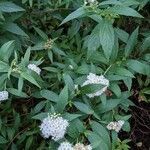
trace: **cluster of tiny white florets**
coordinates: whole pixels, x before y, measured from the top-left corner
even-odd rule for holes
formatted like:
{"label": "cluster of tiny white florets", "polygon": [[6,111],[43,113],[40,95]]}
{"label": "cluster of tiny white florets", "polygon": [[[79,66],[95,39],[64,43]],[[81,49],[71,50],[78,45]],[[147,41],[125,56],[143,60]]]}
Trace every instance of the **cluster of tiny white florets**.
{"label": "cluster of tiny white florets", "polygon": [[89,145],[85,145],[81,143],[77,143],[73,148],[73,150],[92,150],[92,147]]}
{"label": "cluster of tiny white florets", "polygon": [[40,129],[42,133],[42,136],[45,138],[53,137],[51,138],[55,141],[57,141],[63,138],[66,132],[66,130],[69,125],[68,121],[65,119],[64,119],[58,115],[56,114],[52,114],[54,115],[50,115],[43,120],[41,126],[40,124]]}
{"label": "cluster of tiny white florets", "polygon": [[98,3],[97,0],[84,0],[84,5],[90,4],[94,5],[92,4],[97,4]]}
{"label": "cluster of tiny white florets", "polygon": [[58,148],[58,150],[92,150],[92,147],[89,145],[85,145],[81,143],[78,143],[74,145],[76,146],[71,146],[73,145],[68,142],[62,142]]}
{"label": "cluster of tiny white florets", "polygon": [[93,84],[100,84],[104,86],[102,89],[94,93],[88,94],[86,95],[91,98],[97,96],[99,96],[106,91],[108,86],[109,86],[109,80],[104,77],[103,75],[99,76],[95,75],[97,74],[89,73],[88,77],[87,75],[87,79],[82,85],[82,87],[86,85]]}
{"label": "cluster of tiny white florets", "polygon": [[71,144],[68,142],[62,142],[58,148],[58,150],[73,150],[72,144]]}
{"label": "cluster of tiny white florets", "polygon": [[122,127],[125,122],[122,120],[118,120],[120,121],[111,122],[107,125],[107,129],[110,130],[116,130],[114,131],[119,132],[120,131]]}
{"label": "cluster of tiny white florets", "polygon": [[44,47],[46,49],[51,49],[53,47],[54,41],[55,40],[49,39],[48,39],[45,44]]}
{"label": "cluster of tiny white florets", "polygon": [[0,102],[3,101],[7,100],[8,98],[8,92],[6,91],[0,91]]}
{"label": "cluster of tiny white florets", "polygon": [[39,75],[40,75],[41,71],[41,69],[34,64],[30,64],[26,67],[29,67],[27,68],[35,72]]}

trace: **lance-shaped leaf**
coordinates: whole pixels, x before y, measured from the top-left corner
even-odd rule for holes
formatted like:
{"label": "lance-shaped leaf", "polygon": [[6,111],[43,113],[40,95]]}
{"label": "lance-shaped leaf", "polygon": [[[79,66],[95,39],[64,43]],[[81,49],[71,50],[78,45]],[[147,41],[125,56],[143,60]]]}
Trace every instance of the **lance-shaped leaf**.
{"label": "lance-shaped leaf", "polygon": [[86,12],[84,7],[80,7],[80,8],[70,14],[62,21],[61,25],[67,22],[76,18],[78,18],[82,16],[85,16]]}

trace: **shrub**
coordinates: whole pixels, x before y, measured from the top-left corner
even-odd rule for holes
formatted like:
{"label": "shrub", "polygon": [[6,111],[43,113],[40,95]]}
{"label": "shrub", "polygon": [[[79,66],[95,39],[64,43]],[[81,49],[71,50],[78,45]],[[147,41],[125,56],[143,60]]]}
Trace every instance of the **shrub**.
{"label": "shrub", "polygon": [[124,150],[129,149],[128,143],[129,139],[119,140],[119,134],[120,130],[130,132],[130,121],[129,106],[135,105],[130,99],[133,82],[137,77],[139,82],[146,78],[146,82],[141,84],[141,94],[146,100],[149,90],[148,86],[150,73],[150,61],[149,57],[150,37],[147,26],[143,26],[143,22],[148,22],[144,16],[147,12],[142,9],[148,5],[148,1],[122,0],[109,0],[100,2],[95,0],[79,1],[66,0],[62,1],[48,0],[41,1],[25,0],[19,1],[18,0],[0,2],[0,41],[1,45],[0,52],[0,130],[0,149],[19,149],[59,149],[68,148],[69,150],[81,148],[87,150],[93,149],[96,150]]}

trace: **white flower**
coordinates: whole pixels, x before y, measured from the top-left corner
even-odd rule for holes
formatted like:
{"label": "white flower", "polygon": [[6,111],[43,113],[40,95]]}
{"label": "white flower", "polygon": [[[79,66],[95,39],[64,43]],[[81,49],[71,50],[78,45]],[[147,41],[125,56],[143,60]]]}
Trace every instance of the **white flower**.
{"label": "white flower", "polygon": [[116,130],[114,131],[119,132],[120,131],[122,127],[125,122],[122,120],[118,120],[120,121],[111,122],[107,125],[107,129],[110,130]]}
{"label": "white flower", "polygon": [[85,145],[81,143],[77,143],[73,148],[73,150],[92,150],[92,147],[89,145],[85,146]]}
{"label": "white flower", "polygon": [[66,130],[69,125],[68,121],[64,119],[63,118],[58,116],[59,115],[53,114],[55,115],[50,115],[42,121],[42,124],[40,125],[40,129],[44,138],[46,138],[53,137],[51,138],[55,141],[57,141],[63,138],[66,132]]}
{"label": "white flower", "polygon": [[39,75],[40,75],[41,71],[41,69],[34,64],[30,64],[26,67],[29,67],[27,68],[35,72]]}
{"label": "white flower", "polygon": [[92,149],[91,145],[87,145],[89,146],[86,146],[87,150],[92,150]]}
{"label": "white flower", "polygon": [[0,91],[0,102],[8,99],[8,92],[6,91]]}
{"label": "white flower", "polygon": [[97,0],[84,0],[84,5],[91,4],[97,4]]}
{"label": "white flower", "polygon": [[78,90],[78,85],[75,84],[74,86],[75,90],[79,91]]}
{"label": "white flower", "polygon": [[71,69],[73,69],[75,68],[71,65],[69,65],[70,70]]}
{"label": "white flower", "polygon": [[83,83],[82,87],[86,85],[93,84],[100,84],[104,86],[102,89],[96,92],[91,94],[87,94],[87,96],[91,98],[97,96],[99,96],[106,91],[108,86],[109,86],[109,80],[104,77],[103,75],[99,76],[96,75],[92,73],[89,73],[88,77],[87,75],[87,80]]}
{"label": "white flower", "polygon": [[95,0],[86,0],[89,2],[87,3],[93,3],[97,1]]}
{"label": "white flower", "polygon": [[58,148],[58,150],[73,150],[73,149],[72,145],[68,142],[62,142]]}

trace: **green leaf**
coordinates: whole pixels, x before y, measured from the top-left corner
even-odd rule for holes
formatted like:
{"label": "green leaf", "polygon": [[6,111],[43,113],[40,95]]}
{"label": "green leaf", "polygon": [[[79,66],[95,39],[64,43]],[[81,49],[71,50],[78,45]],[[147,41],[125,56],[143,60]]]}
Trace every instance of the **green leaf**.
{"label": "green leaf", "polygon": [[104,21],[100,21],[102,22],[97,26],[99,30],[98,33],[99,31],[99,36],[100,42],[102,46],[104,53],[107,59],[109,59],[111,55],[114,44],[114,29],[111,23],[105,20],[102,20]]}
{"label": "green leaf", "polygon": [[8,72],[10,68],[10,66],[8,64],[1,61],[0,62],[0,72]]}
{"label": "green leaf", "polygon": [[26,141],[25,150],[31,149],[30,148],[33,141],[33,136],[29,136],[27,140]]}
{"label": "green leaf", "polygon": [[69,121],[71,121],[78,118],[82,116],[82,114],[77,114],[73,113],[75,114],[66,113],[62,116]]}
{"label": "green leaf", "polygon": [[70,75],[65,73],[63,76],[63,78],[65,82],[66,86],[67,84],[70,92],[71,90],[71,93],[74,89],[74,83]]}
{"label": "green leaf", "polygon": [[107,100],[107,101],[105,105],[101,104],[99,104],[96,108],[98,113],[100,114],[104,113],[108,111],[110,111],[116,107],[119,106],[117,105],[121,103],[121,99],[111,99]]}
{"label": "green leaf", "polygon": [[116,67],[114,68],[113,68],[112,72],[113,72],[117,75],[119,75],[129,77],[134,78],[134,75],[128,70],[122,67]]}
{"label": "green leaf", "polygon": [[125,6],[118,5],[114,6],[110,8],[106,9],[110,12],[108,13],[113,13],[121,15],[128,16],[136,17],[143,18],[143,16],[141,16],[138,12],[131,8],[126,6]]}
{"label": "green leaf", "polygon": [[115,28],[115,31],[119,39],[124,42],[127,43],[129,36],[129,34],[123,30],[118,28]]}
{"label": "green leaf", "polygon": [[[0,89],[4,87],[2,86],[6,85],[4,84],[7,78],[7,74],[6,73],[2,75],[0,75]],[[1,63],[0,65],[1,67]],[[0,70],[0,72],[1,72],[1,71]]]}
{"label": "green leaf", "polygon": [[80,74],[88,74],[89,72],[89,66],[86,64],[81,64],[83,65],[79,66],[76,72]]}
{"label": "green leaf", "polygon": [[128,6],[137,5],[141,4],[136,0],[126,0],[122,2],[124,6]]}
{"label": "green leaf", "polygon": [[58,111],[61,112],[63,112],[65,108],[68,103],[68,86],[66,85],[61,92],[59,96],[59,98],[57,102],[57,106],[56,106]]}
{"label": "green leaf", "polygon": [[4,144],[8,142],[4,137],[0,136],[0,144]]}
{"label": "green leaf", "polygon": [[111,143],[109,134],[105,127],[104,127],[99,123],[95,121],[93,121],[89,124],[91,124],[92,130],[96,133],[102,138],[104,143],[107,145],[107,149],[111,149]]}
{"label": "green leaf", "polygon": [[15,4],[11,2],[0,2],[0,11],[9,13],[14,12],[25,11],[22,7],[18,6]]}
{"label": "green leaf", "polygon": [[51,91],[47,90],[43,90],[41,91],[40,92],[41,96],[46,99],[54,102],[57,102],[59,98],[59,96],[55,93]]}
{"label": "green leaf", "polygon": [[139,27],[137,27],[132,33],[127,42],[127,44],[125,48],[125,57],[128,57],[130,53],[131,53],[134,48],[135,44],[136,46],[138,35]]}
{"label": "green leaf", "polygon": [[10,41],[2,45],[2,47],[0,49],[0,60],[2,60],[6,62],[8,62],[9,59],[11,55],[12,54],[15,47],[15,45],[14,41]]}
{"label": "green leaf", "polygon": [[82,112],[86,114],[93,114],[94,112],[88,105],[80,102],[74,102],[75,107],[81,111]]}
{"label": "green leaf", "polygon": [[127,86],[129,91],[131,90],[132,84],[132,79],[130,78],[126,78],[128,79],[123,79],[124,82],[126,86]]}
{"label": "green leaf", "polygon": [[48,36],[40,29],[36,27],[34,27],[35,31],[39,34],[39,37],[40,35],[42,39],[46,41],[47,39],[48,41]]}
{"label": "green leaf", "polygon": [[142,62],[135,60],[131,59],[127,61],[127,66],[131,69],[138,73],[145,75],[150,76],[150,65],[146,64],[147,63],[142,63]]}
{"label": "green leaf", "polygon": [[26,72],[21,72],[21,75],[22,77],[30,82],[40,88],[40,86],[37,82],[31,75]]}
{"label": "green leaf", "polygon": [[41,120],[41,122],[44,118],[48,117],[48,113],[49,113],[51,112],[48,112],[44,113],[40,113],[32,117],[33,119],[37,120]]}
{"label": "green leaf", "polygon": [[107,0],[100,3],[101,7],[103,5],[108,5],[112,4],[117,5],[121,5],[122,3],[120,1],[116,0]]}
{"label": "green leaf", "polygon": [[27,94],[23,92],[18,90],[19,89],[10,88],[6,89],[9,90],[7,91],[14,95],[20,97],[27,98],[29,96]]}
{"label": "green leaf", "polygon": [[42,101],[38,103],[34,108],[34,113],[38,113],[43,109],[45,105],[45,101]]}
{"label": "green leaf", "polygon": [[102,138],[96,133],[94,132],[90,132],[88,136],[88,140],[89,140],[91,144],[90,144],[94,150],[109,150],[108,146],[106,144]]}
{"label": "green leaf", "polygon": [[26,51],[24,55],[24,57],[21,62],[21,65],[22,63],[25,67],[29,62],[31,51],[31,47],[29,47]]}
{"label": "green leaf", "polygon": [[79,8],[75,11],[70,14],[64,19],[60,25],[61,25],[69,21],[82,16],[86,14],[85,8],[83,7],[81,7]]}
{"label": "green leaf", "polygon": [[94,93],[100,90],[104,87],[104,85],[96,84],[88,84],[90,85],[86,85],[81,88],[81,93],[83,94],[87,94]]}
{"label": "green leaf", "polygon": [[17,24],[10,22],[4,24],[3,29],[4,29],[12,33],[22,36],[28,37],[28,36]]}
{"label": "green leaf", "polygon": [[117,97],[121,97],[121,90],[119,86],[117,85],[119,84],[113,83],[110,85],[110,89],[114,92]]}
{"label": "green leaf", "polygon": [[150,36],[146,38],[145,38],[143,42],[141,47],[142,49],[142,51],[144,51],[148,49],[149,47],[150,49]]}

